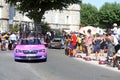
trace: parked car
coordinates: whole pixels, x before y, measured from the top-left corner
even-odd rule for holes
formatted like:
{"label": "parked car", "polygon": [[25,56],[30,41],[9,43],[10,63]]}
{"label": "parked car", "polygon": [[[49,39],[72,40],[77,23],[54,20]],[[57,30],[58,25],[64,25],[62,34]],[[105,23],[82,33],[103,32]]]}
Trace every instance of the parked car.
{"label": "parked car", "polygon": [[48,42],[48,48],[53,48],[60,49],[64,49],[65,45],[65,42],[63,37],[61,36],[55,36],[49,44]]}
{"label": "parked car", "polygon": [[28,39],[30,40],[24,39],[20,39],[17,44],[15,48],[14,49],[14,59],[15,61],[22,60],[42,60],[47,61],[47,51],[45,46],[44,43],[41,43],[40,39],[36,39],[38,38],[34,39]]}

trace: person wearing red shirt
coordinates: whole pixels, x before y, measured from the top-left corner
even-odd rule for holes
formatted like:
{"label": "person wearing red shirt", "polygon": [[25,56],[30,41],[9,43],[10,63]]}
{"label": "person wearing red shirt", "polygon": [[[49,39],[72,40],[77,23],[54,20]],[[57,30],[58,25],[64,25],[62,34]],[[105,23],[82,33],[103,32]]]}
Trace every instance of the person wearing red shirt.
{"label": "person wearing red shirt", "polygon": [[75,33],[73,32],[71,36],[72,41],[71,39],[72,43],[73,55],[74,57],[76,53],[77,41],[77,37]]}

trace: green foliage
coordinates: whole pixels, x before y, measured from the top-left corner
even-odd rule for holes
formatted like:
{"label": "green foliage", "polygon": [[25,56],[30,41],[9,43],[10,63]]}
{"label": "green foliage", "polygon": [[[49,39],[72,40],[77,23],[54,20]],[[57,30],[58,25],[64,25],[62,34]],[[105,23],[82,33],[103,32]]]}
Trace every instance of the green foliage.
{"label": "green foliage", "polygon": [[17,9],[22,13],[24,14],[25,12],[26,16],[28,16],[31,20],[32,18],[35,22],[39,22],[40,24],[43,14],[44,16],[45,11],[52,10],[57,10],[57,9],[61,10],[68,7],[68,6],[72,4],[76,4],[82,0],[5,0],[7,4],[8,3],[15,5],[16,9]]}
{"label": "green foliage", "polygon": [[97,14],[98,16],[98,11],[96,7],[91,5],[92,4],[81,4],[81,23],[85,26],[90,25],[94,25],[94,26],[98,25],[98,19],[99,21]]}
{"label": "green foliage", "polygon": [[105,3],[100,9],[99,13],[100,19],[100,24],[101,24],[107,27],[108,28],[112,27],[112,24],[115,23],[119,24],[120,26],[120,4],[114,3]]}
{"label": "green foliage", "polygon": [[120,25],[120,4],[116,3],[117,2],[113,3],[110,3],[106,2],[98,11],[97,8],[93,6],[90,4],[83,4],[82,2],[81,7],[81,24],[83,24],[85,26],[91,25],[96,26],[98,26],[102,28],[111,28],[113,24],[114,23],[118,23],[116,24]]}
{"label": "green foliage", "polygon": [[17,23],[11,30],[11,32],[18,32],[19,30]]}
{"label": "green foliage", "polygon": [[44,34],[48,31],[52,30],[51,29],[48,23],[44,22],[46,23],[42,22],[42,26],[41,27],[43,35]]}

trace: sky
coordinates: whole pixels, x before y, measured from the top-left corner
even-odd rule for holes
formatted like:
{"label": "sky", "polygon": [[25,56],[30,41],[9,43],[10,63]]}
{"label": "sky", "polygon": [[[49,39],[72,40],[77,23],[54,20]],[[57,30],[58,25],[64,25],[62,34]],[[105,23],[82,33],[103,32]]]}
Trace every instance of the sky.
{"label": "sky", "polygon": [[82,3],[89,3],[93,5],[94,6],[99,9],[105,2],[114,3],[114,2],[119,3],[120,3],[120,0],[82,0]]}

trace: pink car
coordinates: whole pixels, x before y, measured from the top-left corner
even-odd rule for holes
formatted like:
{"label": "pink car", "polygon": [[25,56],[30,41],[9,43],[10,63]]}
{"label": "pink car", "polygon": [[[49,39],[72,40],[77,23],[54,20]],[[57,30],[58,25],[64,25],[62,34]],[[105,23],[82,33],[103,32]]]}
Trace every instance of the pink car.
{"label": "pink car", "polygon": [[14,49],[14,59],[15,61],[22,60],[42,60],[47,61],[47,51],[45,45],[45,43],[41,43],[40,39],[32,39],[28,40],[19,40],[18,43]]}

